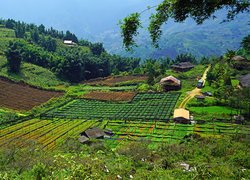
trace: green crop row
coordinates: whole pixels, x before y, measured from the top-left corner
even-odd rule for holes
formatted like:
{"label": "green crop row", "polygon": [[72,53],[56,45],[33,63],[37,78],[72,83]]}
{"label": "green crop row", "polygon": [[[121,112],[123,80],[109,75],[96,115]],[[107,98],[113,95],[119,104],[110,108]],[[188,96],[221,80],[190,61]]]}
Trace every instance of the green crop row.
{"label": "green crop row", "polygon": [[120,103],[108,102],[92,100],[87,100],[81,99],[75,100],[59,108],[54,109],[48,112],[44,116],[46,117],[71,119],[92,118],[120,119],[135,120],[143,119],[146,120],[160,120],[167,121],[170,117],[180,94],[178,93],[143,93],[141,94],[137,94],[134,98],[132,102],[128,103]]}

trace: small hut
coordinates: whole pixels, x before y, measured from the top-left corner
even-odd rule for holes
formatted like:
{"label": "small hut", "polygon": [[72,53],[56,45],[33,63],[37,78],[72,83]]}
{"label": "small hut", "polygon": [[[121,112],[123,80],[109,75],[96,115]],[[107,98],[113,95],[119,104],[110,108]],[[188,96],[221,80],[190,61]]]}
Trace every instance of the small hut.
{"label": "small hut", "polygon": [[233,56],[235,57],[231,58],[231,62],[232,62],[234,68],[238,70],[249,70],[250,68],[250,61],[249,61],[245,58],[241,56]]}
{"label": "small hut", "polygon": [[191,123],[190,118],[190,114],[188,110],[181,108],[179,109],[175,109],[174,114],[174,115],[173,119],[175,123],[189,124]]}
{"label": "small hut", "polygon": [[248,75],[241,76],[239,80],[240,80],[240,86],[243,88],[250,87],[250,74],[246,74]]}
{"label": "small hut", "polygon": [[73,46],[77,44],[71,40],[64,40],[64,44],[69,46]]}
{"label": "small hut", "polygon": [[99,128],[95,127],[94,128],[88,129],[82,133],[81,132],[81,136],[85,136],[89,138],[102,139],[104,138],[105,134],[103,130]]}
{"label": "small hut", "polygon": [[175,71],[182,72],[188,71],[195,67],[192,63],[188,62],[180,62],[182,63],[175,64],[170,67]]}
{"label": "small hut", "polygon": [[79,139],[78,139],[80,143],[85,143],[89,142],[90,139],[102,139],[106,138],[110,137],[109,138],[114,135],[112,132],[112,130],[103,130],[99,128],[95,127],[93,128],[87,129],[87,130],[81,133],[80,132],[80,136]]}
{"label": "small hut", "polygon": [[181,89],[181,81],[178,79],[172,76],[167,76],[169,77],[166,77],[162,79],[161,78],[160,84],[163,88],[164,91],[178,90]]}
{"label": "small hut", "polygon": [[233,57],[232,56],[231,61],[243,61],[247,60],[243,57],[238,55]]}

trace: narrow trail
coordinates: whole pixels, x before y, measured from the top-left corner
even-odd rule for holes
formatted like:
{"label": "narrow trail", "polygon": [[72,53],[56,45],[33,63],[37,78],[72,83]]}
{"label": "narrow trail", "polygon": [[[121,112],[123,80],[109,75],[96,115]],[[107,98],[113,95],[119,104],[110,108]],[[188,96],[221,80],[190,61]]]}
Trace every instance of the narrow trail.
{"label": "narrow trail", "polygon": [[[196,87],[196,88],[189,92],[188,94],[181,103],[179,107],[180,108],[185,108],[188,102],[197,95],[201,95],[201,89],[200,89]],[[201,79],[202,79],[204,83],[204,85],[207,77],[207,74],[211,67],[210,64],[206,70],[205,70]]]}

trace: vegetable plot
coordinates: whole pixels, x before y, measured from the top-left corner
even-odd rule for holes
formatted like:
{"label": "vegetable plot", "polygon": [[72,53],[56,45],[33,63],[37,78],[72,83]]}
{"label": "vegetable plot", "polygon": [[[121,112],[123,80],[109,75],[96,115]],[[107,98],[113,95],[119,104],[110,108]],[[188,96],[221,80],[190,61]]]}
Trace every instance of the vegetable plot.
{"label": "vegetable plot", "polygon": [[131,102],[127,103],[121,103],[107,102],[92,100],[78,99],[74,100],[67,104],[61,107],[52,110],[41,116],[47,118],[53,118],[76,119],[99,118],[105,119],[126,120],[141,120],[148,121],[152,120],[163,121],[168,121],[179,97],[180,93],[174,92],[176,93],[145,93],[137,94]]}

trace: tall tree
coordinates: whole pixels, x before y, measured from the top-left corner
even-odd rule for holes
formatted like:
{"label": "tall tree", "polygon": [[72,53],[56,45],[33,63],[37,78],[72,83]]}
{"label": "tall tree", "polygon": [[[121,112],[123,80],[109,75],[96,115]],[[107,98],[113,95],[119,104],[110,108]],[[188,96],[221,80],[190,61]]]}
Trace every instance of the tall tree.
{"label": "tall tree", "polygon": [[15,34],[17,38],[24,38],[25,32],[25,24],[20,22],[17,22],[15,26]]}
{"label": "tall tree", "polygon": [[8,48],[5,52],[6,57],[7,57],[8,62],[7,64],[10,72],[15,73],[19,73],[20,71],[21,64],[22,58],[22,52],[23,54],[22,50],[23,44],[20,42],[16,41],[14,42],[10,42],[8,46]]}

